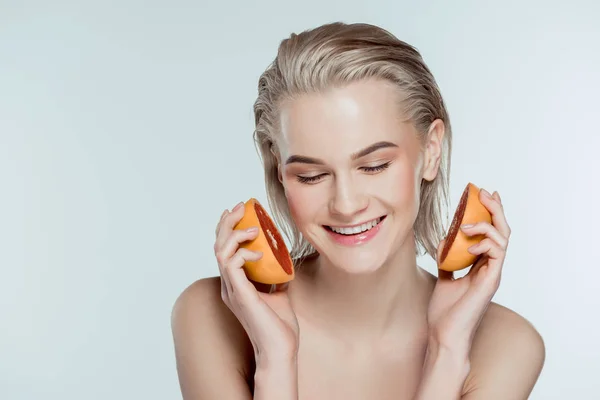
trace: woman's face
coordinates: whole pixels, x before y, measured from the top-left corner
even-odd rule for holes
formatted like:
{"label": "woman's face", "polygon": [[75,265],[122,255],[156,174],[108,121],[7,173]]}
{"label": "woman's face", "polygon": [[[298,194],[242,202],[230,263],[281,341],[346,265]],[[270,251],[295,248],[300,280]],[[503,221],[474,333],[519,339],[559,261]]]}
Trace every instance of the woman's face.
{"label": "woman's face", "polygon": [[418,213],[420,181],[428,169],[422,166],[427,157],[421,153],[416,130],[411,123],[400,121],[396,89],[382,81],[371,80],[353,83],[345,87],[302,96],[284,104],[281,111],[281,136],[279,141],[280,173],[292,215],[298,228],[319,253],[338,267],[351,272],[365,272],[377,269],[404,244],[412,246],[412,227]]}

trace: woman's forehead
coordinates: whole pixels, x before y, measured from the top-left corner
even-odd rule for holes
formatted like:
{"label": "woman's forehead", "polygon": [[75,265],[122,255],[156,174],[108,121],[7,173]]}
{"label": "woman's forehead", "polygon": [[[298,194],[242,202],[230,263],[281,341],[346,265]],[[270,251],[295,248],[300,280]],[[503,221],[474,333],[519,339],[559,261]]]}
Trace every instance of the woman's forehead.
{"label": "woman's forehead", "polygon": [[331,153],[332,151],[351,154],[377,142],[391,142],[400,145],[415,133],[411,123],[401,121],[397,96],[393,88],[376,80],[356,83],[340,88],[299,96],[282,104],[280,111],[280,135],[279,146],[282,153],[302,152],[309,153]]}

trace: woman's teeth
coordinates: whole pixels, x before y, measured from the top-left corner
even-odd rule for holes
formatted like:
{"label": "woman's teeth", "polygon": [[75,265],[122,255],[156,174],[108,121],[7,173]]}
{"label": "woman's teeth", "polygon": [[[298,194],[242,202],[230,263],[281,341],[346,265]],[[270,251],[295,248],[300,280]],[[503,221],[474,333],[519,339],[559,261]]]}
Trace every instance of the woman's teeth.
{"label": "woman's teeth", "polygon": [[340,227],[328,227],[333,231],[340,234],[346,235],[350,235],[357,234],[367,231],[371,229],[381,221],[381,217],[371,221],[355,227],[350,228]]}

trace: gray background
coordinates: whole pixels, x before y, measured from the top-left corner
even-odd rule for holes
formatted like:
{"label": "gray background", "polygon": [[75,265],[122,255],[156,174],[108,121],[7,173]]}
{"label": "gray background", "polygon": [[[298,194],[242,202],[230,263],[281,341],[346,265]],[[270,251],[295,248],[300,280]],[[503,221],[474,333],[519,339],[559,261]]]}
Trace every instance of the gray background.
{"label": "gray background", "polygon": [[[531,399],[595,399],[599,392],[600,351],[597,345],[599,321],[598,209],[600,56],[599,5],[591,1],[529,2],[296,1],[218,2],[121,0],[110,2],[0,2],[0,399],[180,399],[170,332],[170,310],[178,294],[194,280],[219,273],[212,252],[214,226],[222,210],[252,196],[266,202],[260,164],[252,143],[252,109],[258,76],[275,55],[279,41],[292,33],[334,20],[377,23],[418,48],[436,76],[449,107],[455,134],[451,190],[453,208],[467,181],[501,193],[513,234],[502,283],[495,300],[521,313],[535,325],[545,338],[548,360]],[[419,262],[431,271],[434,264],[428,257]]]}

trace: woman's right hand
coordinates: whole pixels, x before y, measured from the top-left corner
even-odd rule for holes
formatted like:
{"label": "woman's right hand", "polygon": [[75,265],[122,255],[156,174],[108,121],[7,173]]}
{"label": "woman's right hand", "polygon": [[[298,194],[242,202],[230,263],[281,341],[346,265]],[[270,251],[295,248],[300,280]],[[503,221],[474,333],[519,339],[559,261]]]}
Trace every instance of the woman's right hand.
{"label": "woman's right hand", "polygon": [[224,210],[216,229],[216,238],[214,249],[221,275],[221,295],[224,302],[235,315],[245,330],[254,348],[257,366],[263,366],[269,363],[281,361],[288,362],[296,359],[299,341],[299,329],[298,322],[285,289],[288,285],[278,285],[273,292],[260,292],[256,287],[247,277],[243,268],[245,261],[257,261],[262,257],[262,253],[239,247],[240,243],[256,238],[258,234],[258,226],[245,230],[233,229],[244,215],[244,203],[240,203],[230,211]]}

